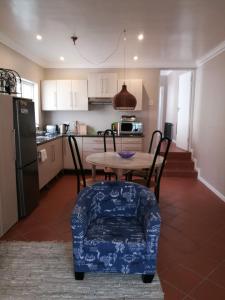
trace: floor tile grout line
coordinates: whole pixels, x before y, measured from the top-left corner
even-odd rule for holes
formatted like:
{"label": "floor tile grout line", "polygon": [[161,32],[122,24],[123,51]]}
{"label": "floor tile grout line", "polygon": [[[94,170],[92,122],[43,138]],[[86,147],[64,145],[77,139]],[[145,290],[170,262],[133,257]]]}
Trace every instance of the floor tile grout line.
{"label": "floor tile grout line", "polygon": [[186,296],[184,297],[188,296],[188,294],[174,285],[168,281],[163,279],[161,280],[162,284],[164,282],[170,286],[170,287],[174,288],[180,292]]}
{"label": "floor tile grout line", "polygon": [[211,270],[208,274],[208,275],[203,276],[194,270],[182,264],[180,264],[183,268],[190,271],[203,278],[206,279],[217,269],[218,269],[220,264],[222,264],[222,262],[218,263],[217,263],[216,267]]}
{"label": "floor tile grout line", "polygon": [[[219,264],[218,263],[217,267],[212,270],[207,276],[203,277],[201,281],[198,283],[200,284],[198,284],[187,293],[188,294],[186,295],[191,297],[191,293],[192,293],[196,290],[197,290],[198,287],[202,285],[203,282],[208,280],[213,283],[218,287],[222,287],[219,285],[214,283],[216,282],[209,280],[209,276],[217,269]],[[183,267],[186,269],[190,271],[191,271],[197,275],[199,273],[196,273],[196,272],[192,270],[187,267]],[[222,288],[225,290],[225,289],[223,286]]]}

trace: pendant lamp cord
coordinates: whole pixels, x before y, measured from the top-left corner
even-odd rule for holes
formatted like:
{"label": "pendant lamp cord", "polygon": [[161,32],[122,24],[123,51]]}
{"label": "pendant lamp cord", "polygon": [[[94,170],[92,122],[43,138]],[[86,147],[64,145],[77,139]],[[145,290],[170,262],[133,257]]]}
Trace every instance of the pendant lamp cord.
{"label": "pendant lamp cord", "polygon": [[124,39],[123,37],[124,43],[124,84],[125,86],[126,74],[126,39],[127,41],[126,34],[126,30],[125,28],[123,32],[124,34]]}
{"label": "pendant lamp cord", "polygon": [[[93,65],[98,65],[103,64],[107,61],[118,51],[120,44],[121,39],[123,34],[123,32],[121,32],[116,43],[115,47],[111,53],[101,61],[97,62],[95,62],[91,60],[87,57],[84,55],[83,54],[80,48],[79,47],[79,43],[78,46],[76,42],[76,45],[74,41],[74,45],[76,46],[77,51],[81,58],[82,58],[89,63]],[[123,31],[126,32],[126,30]],[[72,37],[71,37],[72,39],[74,38]],[[124,36],[125,38],[125,35]]]}

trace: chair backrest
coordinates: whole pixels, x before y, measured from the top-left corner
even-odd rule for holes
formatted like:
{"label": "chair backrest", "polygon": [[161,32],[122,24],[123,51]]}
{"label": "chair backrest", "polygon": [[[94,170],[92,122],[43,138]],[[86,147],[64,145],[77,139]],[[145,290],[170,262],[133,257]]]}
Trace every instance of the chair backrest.
{"label": "chair backrest", "polygon": [[83,167],[77,142],[75,137],[71,135],[67,137],[69,138],[68,139],[70,148],[73,161],[75,170],[75,172],[77,179],[77,193],[81,192],[80,191],[81,179],[84,187],[86,187],[86,183],[85,174]]}
{"label": "chair backrest", "polygon": [[[114,130],[108,129],[106,129],[104,133],[103,140],[104,138],[104,152],[107,152],[106,141],[106,137],[111,137],[113,140],[113,146],[114,152],[116,152],[116,148],[115,135],[113,131]],[[110,133],[110,135],[107,134]]]}
{"label": "chair backrest", "polygon": [[[154,157],[153,162],[148,173],[148,176],[146,182],[146,186],[149,187],[150,187],[153,176],[155,176],[155,184],[156,184],[155,188],[155,192],[157,200],[158,202],[159,200],[159,194],[160,182],[163,172],[164,167],[165,165],[169,150],[171,142],[171,140],[167,137],[165,137],[160,140],[156,149]],[[157,159],[161,155],[161,147],[163,143],[165,146],[165,150],[163,154],[163,159],[162,163],[158,169],[157,167],[157,173],[155,168]]]}
{"label": "chair backrest", "polygon": [[162,138],[162,132],[160,130],[156,130],[154,131],[153,131],[150,143],[149,150],[148,152],[151,153],[152,149],[152,147],[154,140],[158,137],[160,141]]}

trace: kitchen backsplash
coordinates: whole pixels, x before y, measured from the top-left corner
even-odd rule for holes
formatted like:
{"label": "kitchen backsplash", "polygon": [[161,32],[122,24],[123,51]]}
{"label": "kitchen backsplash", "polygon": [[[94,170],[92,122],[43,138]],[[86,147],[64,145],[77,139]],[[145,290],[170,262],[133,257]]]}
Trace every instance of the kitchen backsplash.
{"label": "kitchen backsplash", "polygon": [[88,133],[90,134],[95,133],[99,130],[103,130],[111,128],[111,123],[113,122],[120,121],[121,115],[126,114],[135,114],[140,121],[142,121],[140,114],[142,112],[130,112],[132,113],[126,112],[127,113],[115,111],[112,106],[108,105],[98,105],[98,108],[94,107],[90,107],[89,111],[61,111],[47,112],[43,112],[44,124],[55,124],[70,123],[70,130],[73,131],[75,122],[77,121],[86,124],[88,127]]}

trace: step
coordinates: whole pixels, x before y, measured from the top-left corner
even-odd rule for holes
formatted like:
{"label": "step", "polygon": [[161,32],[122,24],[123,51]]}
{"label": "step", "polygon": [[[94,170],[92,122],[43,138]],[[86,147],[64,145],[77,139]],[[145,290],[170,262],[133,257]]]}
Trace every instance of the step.
{"label": "step", "polygon": [[164,169],[163,176],[164,177],[182,177],[197,178],[197,171],[193,170],[168,170]]}
{"label": "step", "polygon": [[167,158],[167,160],[174,159],[181,160],[185,160],[190,159],[191,161],[191,152],[169,152]]}
{"label": "step", "polygon": [[194,167],[194,162],[190,160],[181,160],[169,159],[171,160],[167,160],[165,167],[166,170],[177,169],[189,169],[187,170],[192,169],[193,171]]}

